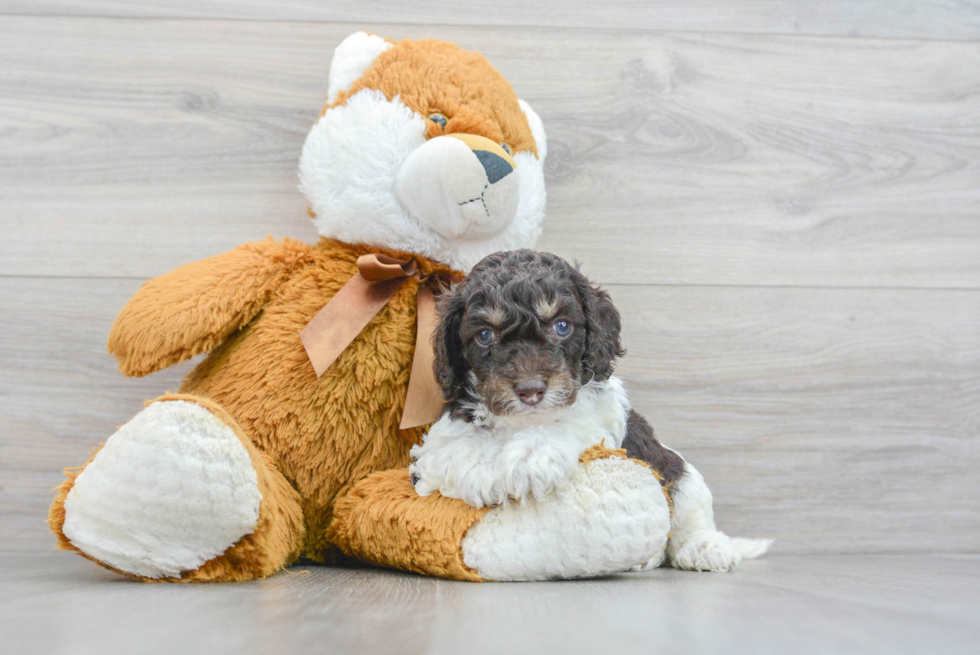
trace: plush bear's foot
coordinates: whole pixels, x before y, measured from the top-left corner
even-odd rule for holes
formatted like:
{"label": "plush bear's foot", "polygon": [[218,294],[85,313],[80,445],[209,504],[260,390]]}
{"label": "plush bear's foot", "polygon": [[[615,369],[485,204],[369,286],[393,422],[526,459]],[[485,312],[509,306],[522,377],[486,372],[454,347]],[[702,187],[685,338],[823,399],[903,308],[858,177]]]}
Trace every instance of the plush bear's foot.
{"label": "plush bear's foot", "polygon": [[678,545],[671,544],[672,555],[671,560],[672,567],[684,570],[725,572],[734,570],[741,562],[742,556],[729,537],[720,531],[706,530],[691,534]]}
{"label": "plush bear's foot", "polygon": [[670,511],[660,484],[648,467],[611,451],[602,451],[578,466],[570,483],[545,500],[526,499],[526,503],[479,509],[437,493],[421,498],[412,487],[407,471],[384,471],[359,482],[346,497],[338,501],[329,537],[348,554],[376,564],[464,580],[536,580],[593,577],[642,568],[661,561],[670,528]]}
{"label": "plush bear's foot", "polygon": [[205,408],[189,401],[153,402],[113,435],[77,478],[65,501],[64,535],[82,552],[121,571],[144,577],[157,578],[178,576],[182,571],[196,569],[210,559],[217,557],[257,526],[261,498],[257,477],[248,453],[233,430]]}
{"label": "plush bear's foot", "polygon": [[528,499],[525,503],[492,508],[482,520],[471,528],[462,542],[464,562],[486,579],[518,581],[596,577],[646,567],[662,558],[670,527],[670,513],[660,483],[647,468],[633,461],[616,457],[593,459],[577,468],[570,483],[545,500]]}
{"label": "plush bear's foot", "polygon": [[154,579],[243,579],[267,575],[284,565],[287,555],[298,548],[302,525],[297,498],[275,469],[244,438],[229,417],[208,402],[177,398],[154,402],[116,432],[81,471],[64,486],[52,509],[51,525],[66,547],[75,549],[99,563],[135,577]]}

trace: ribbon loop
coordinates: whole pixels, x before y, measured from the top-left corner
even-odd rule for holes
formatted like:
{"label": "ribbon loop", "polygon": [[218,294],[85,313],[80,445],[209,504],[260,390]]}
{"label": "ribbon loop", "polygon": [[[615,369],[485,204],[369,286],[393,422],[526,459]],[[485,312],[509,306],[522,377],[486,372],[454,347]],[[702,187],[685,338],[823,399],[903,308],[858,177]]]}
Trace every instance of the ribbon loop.
{"label": "ribbon loop", "polygon": [[400,259],[377,253],[359,256],[357,261],[358,271],[363,278],[372,282],[385,281],[396,278],[415,277],[418,272],[418,263],[413,259]]}

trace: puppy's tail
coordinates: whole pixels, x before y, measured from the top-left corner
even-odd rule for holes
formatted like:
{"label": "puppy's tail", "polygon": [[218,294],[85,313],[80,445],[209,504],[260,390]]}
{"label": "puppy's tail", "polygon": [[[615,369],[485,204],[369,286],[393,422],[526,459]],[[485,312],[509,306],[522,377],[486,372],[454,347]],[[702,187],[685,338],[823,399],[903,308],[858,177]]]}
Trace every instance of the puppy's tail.
{"label": "puppy's tail", "polygon": [[754,559],[766,553],[770,546],[774,541],[774,539],[760,539],[738,538],[733,537],[731,540],[733,546],[741,555],[743,559]]}

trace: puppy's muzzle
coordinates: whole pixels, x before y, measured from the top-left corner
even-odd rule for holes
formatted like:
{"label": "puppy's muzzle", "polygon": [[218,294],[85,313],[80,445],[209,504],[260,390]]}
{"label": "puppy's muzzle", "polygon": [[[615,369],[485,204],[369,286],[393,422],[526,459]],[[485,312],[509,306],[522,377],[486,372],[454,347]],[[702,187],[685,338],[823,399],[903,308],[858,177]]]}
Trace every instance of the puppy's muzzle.
{"label": "puppy's muzzle", "polygon": [[485,240],[503,232],[515,219],[519,198],[519,186],[514,159],[498,144],[484,137],[467,134],[452,134],[431,139],[411,152],[401,165],[395,179],[394,192],[399,201],[413,216],[446,238],[468,240]]}

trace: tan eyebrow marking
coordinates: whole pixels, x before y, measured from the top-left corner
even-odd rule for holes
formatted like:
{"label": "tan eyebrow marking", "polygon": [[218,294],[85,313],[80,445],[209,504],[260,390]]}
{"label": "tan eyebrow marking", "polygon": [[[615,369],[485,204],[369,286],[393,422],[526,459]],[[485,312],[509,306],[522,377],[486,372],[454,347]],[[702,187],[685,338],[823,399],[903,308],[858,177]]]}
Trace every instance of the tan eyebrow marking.
{"label": "tan eyebrow marking", "polygon": [[506,318],[506,314],[503,309],[495,306],[491,306],[480,310],[477,314],[489,323],[497,327],[501,326]]}
{"label": "tan eyebrow marking", "polygon": [[557,314],[559,307],[558,302],[554,299],[543,299],[536,302],[535,309],[541,319],[546,321],[551,319]]}

